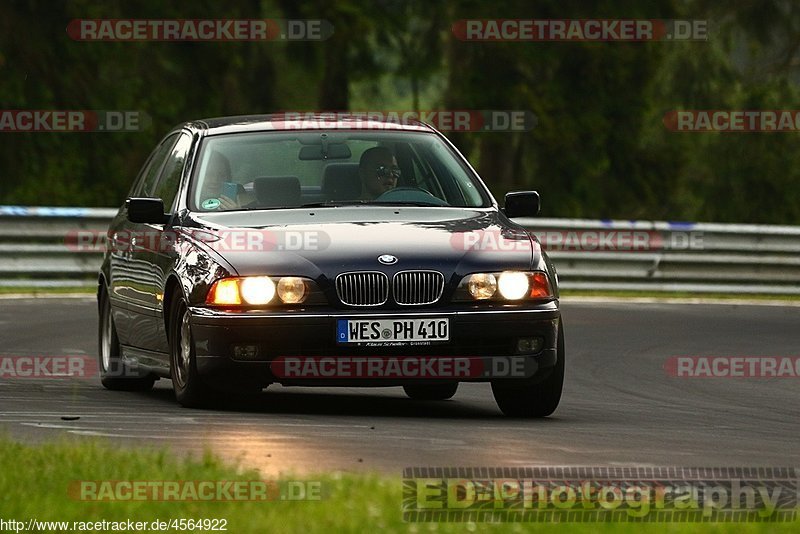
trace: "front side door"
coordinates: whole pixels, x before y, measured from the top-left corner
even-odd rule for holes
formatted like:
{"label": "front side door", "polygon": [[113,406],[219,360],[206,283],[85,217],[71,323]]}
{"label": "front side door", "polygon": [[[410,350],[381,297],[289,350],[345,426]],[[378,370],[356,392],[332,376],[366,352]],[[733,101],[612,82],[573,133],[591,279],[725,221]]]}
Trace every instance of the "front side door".
{"label": "front side door", "polygon": [[[109,234],[109,244],[111,252],[110,265],[110,292],[115,311],[118,333],[123,344],[144,348],[149,329],[155,324],[155,308],[147,293],[154,280],[152,269],[137,251],[145,245],[151,231],[150,225],[134,223],[128,220],[126,212]],[[165,138],[156,149],[143,170],[141,179],[131,192],[131,197],[151,197],[154,193],[162,170],[178,139],[177,132]]]}

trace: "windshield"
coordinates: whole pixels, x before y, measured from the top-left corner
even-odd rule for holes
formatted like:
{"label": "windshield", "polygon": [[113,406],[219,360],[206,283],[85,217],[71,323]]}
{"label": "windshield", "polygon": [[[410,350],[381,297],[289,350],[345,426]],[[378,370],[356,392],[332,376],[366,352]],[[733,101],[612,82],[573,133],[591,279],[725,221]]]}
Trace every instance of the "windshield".
{"label": "windshield", "polygon": [[207,137],[203,142],[190,191],[189,208],[195,211],[228,211],[246,209],[295,208],[305,206],[332,206],[354,204],[370,204],[475,207],[487,207],[492,204],[482,185],[470,170],[440,138],[432,133],[341,131],[242,133]]}

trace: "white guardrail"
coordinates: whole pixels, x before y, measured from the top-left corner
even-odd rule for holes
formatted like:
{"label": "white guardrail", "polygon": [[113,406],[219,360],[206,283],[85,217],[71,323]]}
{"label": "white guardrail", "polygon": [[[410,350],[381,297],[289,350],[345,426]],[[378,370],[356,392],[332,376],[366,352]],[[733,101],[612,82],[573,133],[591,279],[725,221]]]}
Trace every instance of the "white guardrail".
{"label": "white guardrail", "polygon": [[[711,292],[732,293],[800,294],[800,227],[791,226],[603,220],[526,218],[515,220],[537,235],[555,263],[562,289]],[[103,236],[116,209],[0,206],[0,287],[86,287],[95,283],[101,255],[96,249],[88,250],[69,242],[69,236],[89,232]]]}

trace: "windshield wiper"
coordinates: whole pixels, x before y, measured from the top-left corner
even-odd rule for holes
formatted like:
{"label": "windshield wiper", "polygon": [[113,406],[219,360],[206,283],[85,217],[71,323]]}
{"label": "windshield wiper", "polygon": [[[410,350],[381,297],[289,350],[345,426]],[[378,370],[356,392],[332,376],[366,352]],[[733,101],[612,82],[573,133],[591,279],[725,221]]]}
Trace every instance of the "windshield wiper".
{"label": "windshield wiper", "polygon": [[441,207],[442,205],[437,203],[420,201],[392,201],[360,200],[355,200],[351,201],[329,201],[309,203],[294,207],[302,208],[321,207],[328,207],[349,206],[358,205],[381,206],[406,206],[429,207]]}
{"label": "windshield wiper", "polygon": [[376,206],[406,206],[429,207],[442,207],[441,204],[416,201],[380,201],[358,200],[350,201],[331,201],[315,202],[291,206],[273,206],[267,207],[255,205],[246,205],[234,211],[267,210],[294,209],[315,208],[324,207],[355,206],[365,205]]}
{"label": "windshield wiper", "polygon": [[374,201],[370,204],[374,205],[385,206],[406,206],[429,207],[442,207],[444,205],[430,202],[418,201]]}
{"label": "windshield wiper", "polygon": [[357,205],[368,204],[370,201],[362,200],[355,200],[351,201],[332,201],[316,202],[303,204],[299,206],[292,206],[295,208],[328,207],[346,206],[353,205]]}

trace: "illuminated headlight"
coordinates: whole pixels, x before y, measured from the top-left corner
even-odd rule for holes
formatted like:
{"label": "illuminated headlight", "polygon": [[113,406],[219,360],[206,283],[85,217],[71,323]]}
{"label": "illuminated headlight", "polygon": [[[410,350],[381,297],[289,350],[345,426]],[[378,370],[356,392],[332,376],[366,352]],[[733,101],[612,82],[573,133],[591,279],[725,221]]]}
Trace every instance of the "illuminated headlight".
{"label": "illuminated headlight", "polygon": [[497,279],[493,274],[477,273],[470,276],[468,283],[468,289],[471,296],[476,299],[481,300],[492,298],[497,290]]}
{"label": "illuminated headlight", "polygon": [[299,277],[283,277],[274,279],[268,276],[249,276],[247,277],[233,277],[217,280],[210,289],[206,298],[206,304],[217,306],[259,306],[276,304],[276,293],[282,304],[295,304],[304,302],[309,298],[313,298],[313,288],[309,286],[312,282]]}
{"label": "illuminated headlight", "polygon": [[249,304],[256,305],[261,305],[269,303],[275,296],[276,290],[274,282],[268,277],[246,277],[241,280],[240,291],[243,300]]}
{"label": "illuminated headlight", "polygon": [[503,272],[499,277],[497,284],[500,293],[506,300],[519,300],[523,298],[527,295],[529,287],[528,277],[526,273],[518,272]]}
{"label": "illuminated headlight", "polygon": [[505,271],[503,272],[476,273],[465,276],[461,281],[453,297],[454,302],[472,301],[479,300],[497,302],[515,302],[545,299],[552,299],[554,295],[547,273],[543,271]]}
{"label": "illuminated headlight", "polygon": [[281,277],[277,286],[277,292],[279,297],[284,303],[291,304],[302,302],[306,293],[306,285],[302,278],[295,277]]}

